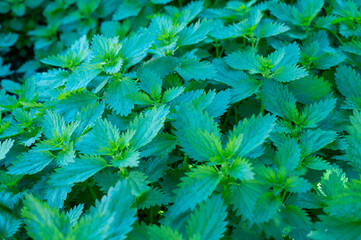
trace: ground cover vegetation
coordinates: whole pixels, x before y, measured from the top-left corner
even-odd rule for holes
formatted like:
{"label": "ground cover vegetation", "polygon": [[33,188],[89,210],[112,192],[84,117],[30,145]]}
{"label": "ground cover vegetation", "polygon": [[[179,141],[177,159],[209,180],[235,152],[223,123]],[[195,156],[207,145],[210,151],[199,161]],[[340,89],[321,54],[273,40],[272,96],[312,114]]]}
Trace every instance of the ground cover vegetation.
{"label": "ground cover vegetation", "polygon": [[0,239],[9,239],[99,240],[106,239],[156,240],[281,239],[361,239],[361,18],[361,0],[238,1],[104,0],[0,0]]}

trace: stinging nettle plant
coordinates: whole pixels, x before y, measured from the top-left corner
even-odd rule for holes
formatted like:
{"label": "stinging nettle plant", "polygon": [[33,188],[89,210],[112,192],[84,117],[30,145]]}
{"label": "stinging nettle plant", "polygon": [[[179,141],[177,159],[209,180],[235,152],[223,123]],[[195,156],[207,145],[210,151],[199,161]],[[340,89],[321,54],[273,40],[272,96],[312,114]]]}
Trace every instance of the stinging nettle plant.
{"label": "stinging nettle plant", "polygon": [[361,234],[360,202],[361,142],[361,43],[360,37],[361,2],[356,0],[234,1],[107,0],[76,1],[37,1],[7,0],[0,3],[1,22],[0,43],[0,239],[109,239],[152,240],[314,239],[358,239]]}

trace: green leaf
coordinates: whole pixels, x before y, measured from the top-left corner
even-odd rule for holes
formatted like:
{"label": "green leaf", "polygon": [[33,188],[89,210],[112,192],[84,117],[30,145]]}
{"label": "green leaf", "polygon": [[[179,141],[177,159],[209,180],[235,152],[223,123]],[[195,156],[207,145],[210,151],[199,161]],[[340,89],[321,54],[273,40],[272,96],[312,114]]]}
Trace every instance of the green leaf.
{"label": "green leaf", "polygon": [[139,89],[135,81],[132,80],[127,78],[123,78],[122,80],[115,80],[110,84],[108,86],[105,93],[105,103],[113,110],[118,114],[122,115],[120,116],[125,116],[129,115],[134,107],[134,105],[133,101],[127,98],[127,96],[136,93]]}
{"label": "green leaf", "polygon": [[313,68],[317,69],[321,69],[323,70],[331,68],[331,67],[339,65],[342,62],[347,58],[343,55],[336,53],[324,53],[316,58],[313,62]]}
{"label": "green leaf", "polygon": [[261,66],[261,61],[260,56],[256,54],[256,50],[254,49],[250,49],[247,51],[240,51],[234,52],[224,58],[225,62],[231,67],[235,69],[242,70],[249,70],[252,74],[261,72],[258,70]]}
{"label": "green leaf", "polygon": [[0,216],[0,238],[6,239],[10,238],[9,239],[17,232],[20,227],[22,223],[22,221],[16,217],[15,217],[12,215],[3,211],[1,215]]}
{"label": "green leaf", "polygon": [[[146,68],[139,72],[138,71],[138,76],[140,80],[140,82],[139,87],[144,91],[151,95],[152,95],[152,97],[157,96],[158,96],[161,94],[162,86],[163,83],[161,78],[154,72]],[[154,96],[153,96],[153,92],[154,94]]]}
{"label": "green leaf", "polygon": [[7,153],[9,152],[13,145],[15,141],[16,140],[8,139],[4,141],[5,142],[0,143],[0,161],[5,158]]}
{"label": "green leaf", "polygon": [[170,227],[162,226],[164,225],[159,226],[155,225],[152,225],[147,227],[147,231],[148,237],[149,240],[170,240],[168,239],[177,240],[184,240],[183,236],[176,230],[172,230]]}
{"label": "green leaf", "polygon": [[104,104],[100,104],[96,103],[97,104],[89,105],[85,108],[83,107],[80,112],[78,112],[75,118],[76,121],[80,122],[79,126],[78,127],[74,132],[74,139],[76,139],[85,131],[93,127],[94,123],[100,118],[104,111]]}
{"label": "green leaf", "polygon": [[331,168],[333,169],[329,169],[324,172],[322,178],[321,176],[321,181],[318,188],[322,195],[329,198],[332,198],[340,193],[344,192],[348,179],[346,178],[346,174],[342,172],[342,170]]}
{"label": "green leaf", "polygon": [[207,34],[213,29],[213,25],[212,22],[205,20],[202,21],[198,21],[194,24],[190,25],[190,26],[185,28],[181,31],[179,33],[178,45],[181,46],[196,44],[207,38]]}
{"label": "green leaf", "polygon": [[30,151],[25,153],[18,158],[18,160],[12,162],[12,166],[11,166],[7,169],[9,169],[8,174],[18,175],[25,174],[34,174],[39,172],[42,170],[53,161],[54,157],[50,152],[34,151]]}
{"label": "green leaf", "polygon": [[243,181],[242,183],[231,186],[229,192],[230,196],[229,197],[230,202],[233,206],[233,208],[236,212],[237,215],[241,215],[243,220],[247,220],[253,223],[254,217],[255,219],[254,211],[256,204],[256,202],[264,192],[265,190],[262,185],[256,182],[248,181]]}
{"label": "green leaf", "polygon": [[59,209],[63,208],[69,193],[71,192],[73,185],[53,186],[46,185],[46,188],[44,194],[44,200],[45,198],[50,207],[56,207]]}
{"label": "green leaf", "polygon": [[174,88],[170,88],[165,91],[164,92],[162,98],[162,102],[165,103],[172,101],[174,99],[183,93],[185,89],[184,87],[172,87]]}
{"label": "green leaf", "polygon": [[[264,82],[263,87],[261,93],[262,103],[265,109],[281,117],[286,118],[291,120],[296,118],[298,113],[297,111],[296,100],[295,98],[289,90],[287,86],[281,86],[283,85],[274,81],[268,80]],[[277,98],[273,97],[277,95]]]}
{"label": "green leaf", "polygon": [[278,150],[275,156],[275,162],[278,168],[280,169],[285,168],[288,174],[289,173],[296,169],[301,158],[301,150],[299,145],[296,139],[287,139],[278,149]]}
{"label": "green leaf", "polygon": [[179,62],[179,59],[174,57],[168,56],[164,56],[166,57],[156,57],[144,63],[143,64],[138,71],[142,71],[144,69],[149,69],[154,72],[162,78],[163,78],[170,73],[174,71],[174,69],[178,66]]}
{"label": "green leaf", "polygon": [[24,202],[24,207],[22,210],[22,216],[24,217],[25,227],[29,236],[34,239],[47,239],[50,235],[54,239],[65,239],[65,237],[70,230],[70,223],[68,218],[64,214],[60,214],[56,208],[51,209],[47,203],[43,203],[34,197],[29,194]]}
{"label": "green leaf", "polygon": [[304,121],[306,126],[304,127],[317,127],[318,123],[325,119],[335,107],[336,103],[336,99],[332,97],[331,97],[312,104],[307,106],[303,109],[302,115],[306,117]]}
{"label": "green leaf", "polygon": [[101,24],[101,33],[106,36],[111,38],[114,37],[119,36],[119,38],[123,38],[127,33],[129,31],[130,25],[130,21],[128,21],[126,20],[121,23],[117,21],[103,21]]}
{"label": "green leaf", "polygon": [[209,117],[207,113],[203,113],[199,110],[191,106],[190,107],[182,106],[178,111],[175,117],[175,121],[173,125],[176,130],[175,133],[180,145],[185,153],[189,156],[193,158],[198,161],[209,161],[211,158],[219,155],[222,149],[221,140],[221,134],[218,128],[217,124],[214,123],[213,118]]}
{"label": "green leaf", "polygon": [[3,48],[7,48],[12,46],[17,42],[19,35],[15,33],[9,33],[5,34],[1,34],[0,37],[0,49]]}
{"label": "green leaf", "polygon": [[311,232],[312,228],[312,223],[310,218],[307,213],[303,210],[295,206],[289,205],[287,205],[281,212],[281,214],[285,222],[291,226],[291,231],[289,235],[295,239],[306,240],[307,238],[307,234]]}
{"label": "green leaf", "polygon": [[295,176],[291,176],[286,179],[285,185],[285,189],[290,192],[295,193],[304,193],[308,191],[312,188],[312,185],[305,179],[301,177]]}
{"label": "green leaf", "polygon": [[303,165],[308,168],[315,170],[326,170],[330,168],[331,167],[329,162],[326,161],[319,157],[315,156],[310,156],[303,161]]}
{"label": "green leaf", "polygon": [[326,213],[330,216],[334,216],[338,217],[342,219],[347,219],[350,221],[356,221],[361,219],[360,212],[361,205],[360,202],[361,194],[356,189],[360,186],[357,186],[357,188],[351,190],[340,192],[333,196],[333,198],[327,202],[327,206],[324,209]]}
{"label": "green leaf", "polygon": [[199,81],[197,80],[201,80],[203,81],[207,79],[212,79],[215,75],[216,72],[214,66],[210,63],[206,61],[201,61],[198,59],[194,58],[190,58],[190,59],[183,60],[179,66],[175,69],[177,73],[187,81],[188,81],[192,79]]}
{"label": "green leaf", "polygon": [[130,123],[129,128],[135,131],[135,133],[131,141],[131,145],[136,149],[138,149],[144,146],[153,140],[163,126],[167,116],[169,112],[169,108],[164,106],[158,107],[160,108],[155,107],[145,112],[144,115],[142,113],[139,115]]}
{"label": "green leaf", "polygon": [[142,5],[137,1],[127,1],[125,2],[121,2],[123,3],[119,4],[117,9],[113,15],[113,20],[117,21],[129,18],[130,17],[132,17],[137,16],[142,8]]}
{"label": "green leaf", "polygon": [[68,50],[61,54],[55,56],[55,55],[50,56],[41,60],[42,63],[58,67],[67,68],[72,68],[77,66],[84,61],[89,52],[89,43],[87,40],[86,36],[83,36],[72,45]]}
{"label": "green leaf", "polygon": [[304,131],[302,135],[300,136],[300,140],[301,152],[302,156],[307,156],[321,149],[335,140],[337,136],[337,133],[333,131],[324,131],[320,129],[316,129],[314,130],[309,129],[305,131]]}
{"label": "green leaf", "polygon": [[245,180],[250,180],[254,178],[253,168],[249,162],[248,160],[242,159],[234,159],[231,165],[227,170],[227,172],[230,176],[240,180],[242,181]]}
{"label": "green leaf", "polygon": [[328,239],[360,239],[361,225],[361,221],[349,221],[345,219],[334,217],[335,216],[320,215],[319,218],[322,221],[315,223],[315,230],[311,231],[307,236],[311,239],[317,240]]}
{"label": "green leaf", "polygon": [[258,81],[254,79],[249,77],[248,75],[241,71],[235,70],[230,68],[222,61],[216,58],[213,62],[216,68],[217,74],[216,72],[215,80],[219,82],[223,83],[231,87],[232,98],[231,102],[238,102],[248,97],[257,92],[260,86]]}
{"label": "green leaf", "polygon": [[237,137],[242,134],[243,138],[237,150],[235,148],[232,154],[234,158],[240,158],[246,156],[253,150],[262,145],[268,137],[272,130],[275,125],[276,118],[268,114],[264,116],[260,114],[256,117],[253,115],[249,120],[245,119],[237,124],[229,134],[228,141],[231,141]]}
{"label": "green leaf", "polygon": [[310,104],[321,99],[322,98],[326,97],[326,95],[330,93],[331,89],[331,84],[322,77],[314,76],[308,75],[310,76],[305,77],[305,78],[293,81],[288,85],[289,89],[293,94],[297,101],[306,104]]}
{"label": "green leaf", "polygon": [[190,239],[209,240],[217,240],[222,238],[226,229],[227,224],[226,217],[227,217],[226,208],[223,204],[223,199],[219,196],[213,196],[205,202],[199,205],[199,206],[189,218],[187,222],[186,230],[188,235]]}
{"label": "green leaf", "polygon": [[113,158],[111,161],[112,165],[119,168],[130,167],[135,167],[139,165],[140,154],[139,151],[131,149],[126,149],[128,150],[124,150],[122,153],[115,156],[113,156]]}
{"label": "green leaf", "polygon": [[55,111],[57,113],[58,113],[63,116],[65,121],[67,122],[74,121],[77,115],[77,113],[81,111],[83,107],[88,107],[89,105],[93,105],[97,102],[98,98],[95,94],[88,92],[74,92],[76,93],[71,93],[64,98],[59,101],[56,102]]}
{"label": "green leaf", "polygon": [[170,196],[163,191],[163,190],[156,188],[152,188],[141,194],[141,195],[136,201],[137,206],[141,209],[149,208],[153,206],[160,206],[168,204],[170,201]]}
{"label": "green leaf", "polygon": [[290,82],[295,80],[300,79],[307,76],[308,74],[308,72],[303,67],[299,67],[295,65],[284,65],[286,66],[281,66],[274,70],[274,73],[273,78],[278,81],[281,82]]}
{"label": "green leaf", "polygon": [[278,35],[287,31],[291,29],[287,26],[281,23],[274,22],[268,19],[267,19],[265,20],[264,20],[259,24],[255,30],[254,34],[260,39],[262,38],[266,38],[272,36]]}
{"label": "green leaf", "polygon": [[113,125],[106,120],[100,119],[95,122],[95,125],[92,130],[87,133],[79,138],[75,143],[75,147],[80,153],[92,155],[114,155],[113,151],[115,151],[119,148],[121,143],[119,130]]}
{"label": "green leaf", "polygon": [[218,91],[220,92],[216,93],[212,100],[212,102],[207,106],[205,110],[209,113],[209,115],[215,118],[217,118],[223,115],[227,110],[230,106],[229,106],[231,99],[231,91],[228,89],[224,91]]}
{"label": "green leaf", "polygon": [[103,158],[94,156],[88,156],[80,156],[80,158],[75,159],[75,162],[68,165],[62,168],[56,169],[56,173],[51,175],[49,182],[49,184],[56,186],[69,185],[76,183],[85,181],[99,171],[107,166],[107,162]]}
{"label": "green leaf", "polygon": [[178,187],[175,191],[175,197],[173,201],[174,203],[171,207],[172,211],[173,209],[177,215],[182,213],[188,210],[193,210],[197,204],[207,199],[213,192],[221,179],[221,175],[217,173],[213,167],[205,166],[200,166],[195,168],[194,168],[183,177],[181,182]]}
{"label": "green leaf", "polygon": [[86,88],[90,81],[91,81],[102,72],[102,67],[98,64],[93,64],[83,63],[67,78],[66,89],[68,91],[73,91],[77,90],[81,88]]}
{"label": "green leaf", "polygon": [[[254,210],[254,219],[251,220],[251,222],[260,223],[268,222],[271,219],[277,214],[282,204],[281,200],[278,196],[274,196],[274,194],[270,192],[267,192],[258,199]],[[263,207],[267,205],[267,208]]]}
{"label": "green leaf", "polygon": [[343,45],[339,48],[343,51],[351,53],[358,55],[361,55],[361,41],[354,40],[354,41],[347,42],[342,44]]}
{"label": "green leaf", "polygon": [[149,32],[142,32],[126,38],[122,41],[122,47],[120,50],[120,55],[125,59],[125,63],[124,68],[128,68],[138,63],[145,57],[146,57],[148,49],[153,45],[154,41],[154,35]]}
{"label": "green leaf", "polygon": [[166,133],[160,133],[149,143],[143,147],[141,148],[140,157],[148,157],[153,156],[153,157],[166,155],[175,148],[177,143],[176,139],[173,135]]}
{"label": "green leaf", "polygon": [[344,65],[340,65],[342,66],[337,67],[335,75],[335,81],[338,89],[343,96],[348,97],[353,97],[360,96],[361,90],[361,76],[353,69]]}
{"label": "green leaf", "polygon": [[102,197],[101,202],[97,201],[95,207],[91,208],[88,216],[82,219],[75,225],[71,235],[72,239],[88,239],[89,232],[93,234],[91,239],[109,239],[113,240],[118,239],[126,239],[126,235],[132,230],[132,226],[137,219],[135,216],[136,214],[136,209],[132,208],[134,197],[130,192],[130,187],[124,182],[118,182],[115,187],[111,187],[108,192],[107,195]]}

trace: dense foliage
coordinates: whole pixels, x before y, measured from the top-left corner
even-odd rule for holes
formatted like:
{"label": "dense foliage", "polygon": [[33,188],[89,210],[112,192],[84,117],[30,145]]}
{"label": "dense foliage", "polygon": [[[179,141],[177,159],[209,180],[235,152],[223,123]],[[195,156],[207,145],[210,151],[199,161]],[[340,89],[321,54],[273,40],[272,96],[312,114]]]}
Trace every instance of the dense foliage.
{"label": "dense foliage", "polygon": [[96,240],[109,239],[154,240],[283,239],[361,239],[361,0],[240,1],[102,0],[0,0],[0,86],[0,239],[39,239]]}

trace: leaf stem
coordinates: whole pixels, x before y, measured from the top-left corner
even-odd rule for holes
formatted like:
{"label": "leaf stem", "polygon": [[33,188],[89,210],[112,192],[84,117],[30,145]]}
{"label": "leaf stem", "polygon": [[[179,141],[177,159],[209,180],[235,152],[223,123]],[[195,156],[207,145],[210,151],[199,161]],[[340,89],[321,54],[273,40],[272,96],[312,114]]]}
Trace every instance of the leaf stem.
{"label": "leaf stem", "polygon": [[183,169],[186,170],[188,166],[187,167],[188,164],[187,159],[187,155],[184,155]]}

